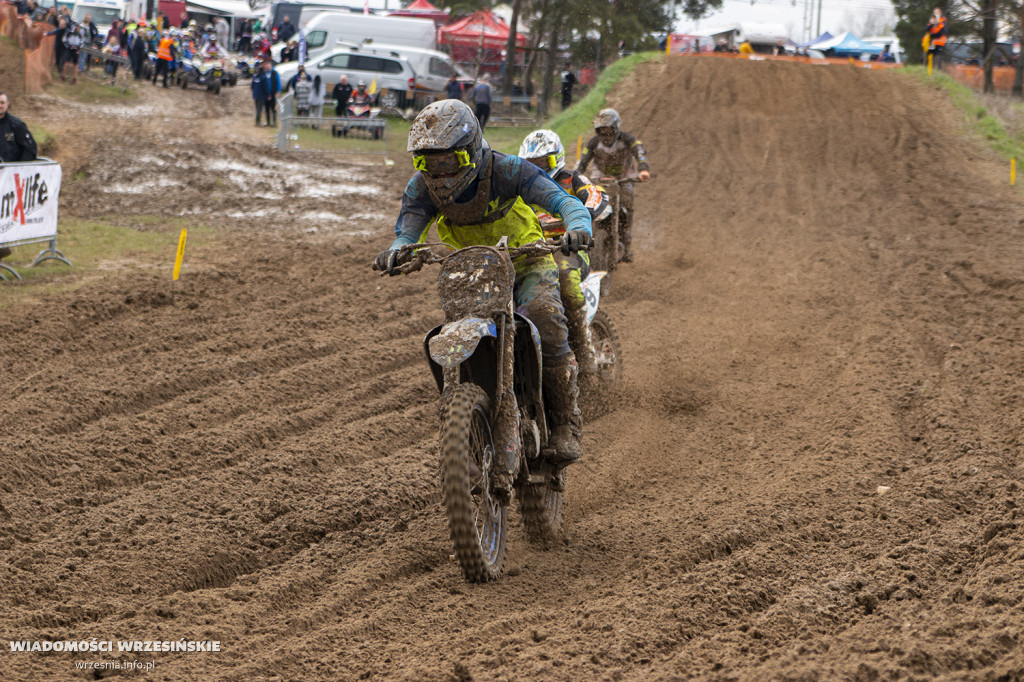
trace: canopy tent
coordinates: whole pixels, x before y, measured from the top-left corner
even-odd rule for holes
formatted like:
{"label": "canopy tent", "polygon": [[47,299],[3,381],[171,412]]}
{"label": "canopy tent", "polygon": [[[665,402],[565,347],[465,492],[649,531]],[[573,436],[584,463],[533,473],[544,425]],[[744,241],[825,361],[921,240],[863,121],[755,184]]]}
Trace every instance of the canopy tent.
{"label": "canopy tent", "polygon": [[409,17],[430,19],[434,21],[437,26],[442,26],[448,22],[450,15],[450,10],[442,10],[433,5],[429,0],[414,0],[410,4],[403,8],[389,13],[389,16]]}
{"label": "canopy tent", "polygon": [[835,37],[827,31],[808,42],[798,44],[796,47],[818,49],[816,44],[832,40]]}
{"label": "canopy tent", "polygon": [[[439,32],[438,43],[444,45],[457,46],[490,50],[501,50],[505,49],[510,30],[507,25],[488,10],[480,10],[469,16],[448,26],[440,27]],[[516,45],[521,48],[525,47],[527,40],[524,34],[518,33],[516,37]]]}
{"label": "canopy tent", "polygon": [[258,15],[250,7],[246,0],[188,0],[186,6],[187,12],[215,16],[243,18],[252,18]]}
{"label": "canopy tent", "polygon": [[853,56],[865,53],[876,55],[881,54],[883,48],[866,42],[851,33],[847,32],[828,40],[813,44],[811,47],[820,51],[834,54],[844,56],[848,55]]}

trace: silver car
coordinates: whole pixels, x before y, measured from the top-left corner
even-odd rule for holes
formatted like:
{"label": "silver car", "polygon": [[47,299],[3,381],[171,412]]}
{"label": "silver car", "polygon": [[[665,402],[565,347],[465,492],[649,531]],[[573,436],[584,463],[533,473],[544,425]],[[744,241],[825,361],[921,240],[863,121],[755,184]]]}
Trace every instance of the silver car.
{"label": "silver car", "polygon": [[[412,104],[416,89],[416,74],[407,60],[400,57],[362,53],[350,47],[341,47],[305,65],[306,71],[312,79],[319,75],[329,94],[343,76],[347,76],[349,83],[354,89],[359,81],[365,81],[369,88],[375,79],[378,96],[378,105],[386,107],[404,107]],[[298,62],[286,62],[276,67],[283,85],[287,84],[298,70]]]}

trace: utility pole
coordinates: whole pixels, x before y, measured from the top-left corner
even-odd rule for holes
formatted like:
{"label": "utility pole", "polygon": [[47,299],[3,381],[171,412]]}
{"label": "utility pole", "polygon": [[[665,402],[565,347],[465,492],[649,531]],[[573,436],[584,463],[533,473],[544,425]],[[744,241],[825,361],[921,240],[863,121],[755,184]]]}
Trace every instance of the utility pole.
{"label": "utility pole", "polygon": [[816,36],[821,34],[821,24],[822,4],[822,0],[818,0],[818,8],[817,25]]}

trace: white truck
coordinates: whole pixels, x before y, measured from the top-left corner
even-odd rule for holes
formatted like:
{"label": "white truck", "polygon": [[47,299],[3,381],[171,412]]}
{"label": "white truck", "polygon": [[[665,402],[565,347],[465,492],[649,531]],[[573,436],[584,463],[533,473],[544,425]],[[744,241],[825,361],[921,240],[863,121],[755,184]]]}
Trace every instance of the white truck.
{"label": "white truck", "polygon": [[72,21],[81,22],[88,14],[98,31],[98,39],[104,41],[114,20],[118,19],[125,20],[130,7],[130,2],[123,0],[82,0],[75,3],[72,10]]}
{"label": "white truck", "polygon": [[[386,17],[351,13],[327,12],[314,15],[305,25],[299,27],[305,31],[307,55],[307,60],[314,59],[333,50],[341,43],[359,45],[367,41],[432,50],[436,48],[436,28],[433,20],[402,17]],[[276,44],[272,49],[272,56],[275,62],[280,60],[280,54],[283,44]]]}

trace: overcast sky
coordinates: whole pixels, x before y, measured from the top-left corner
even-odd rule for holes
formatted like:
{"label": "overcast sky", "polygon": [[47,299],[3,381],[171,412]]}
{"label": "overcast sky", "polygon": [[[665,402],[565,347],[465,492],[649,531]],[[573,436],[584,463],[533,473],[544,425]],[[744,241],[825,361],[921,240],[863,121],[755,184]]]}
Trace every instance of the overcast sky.
{"label": "overcast sky", "polygon": [[[686,33],[697,32],[725,25],[748,22],[759,23],[780,23],[789,30],[789,37],[799,42],[804,39],[804,16],[808,0],[753,0],[724,0],[721,10],[696,23],[681,15],[676,25],[676,31]],[[895,25],[895,14],[890,0],[822,0],[821,30],[835,33],[848,30],[859,34],[866,26],[881,30],[887,23],[890,29]],[[815,10],[812,31],[816,37],[818,0],[809,0]]]}

